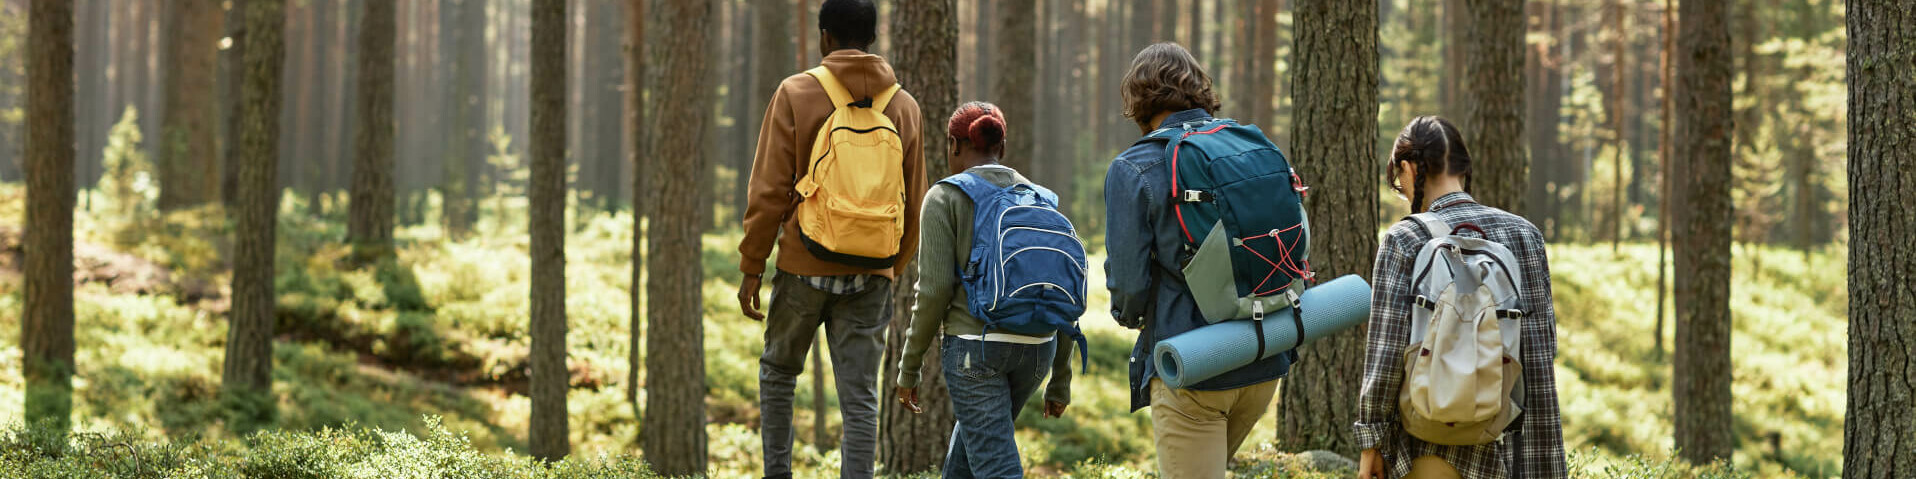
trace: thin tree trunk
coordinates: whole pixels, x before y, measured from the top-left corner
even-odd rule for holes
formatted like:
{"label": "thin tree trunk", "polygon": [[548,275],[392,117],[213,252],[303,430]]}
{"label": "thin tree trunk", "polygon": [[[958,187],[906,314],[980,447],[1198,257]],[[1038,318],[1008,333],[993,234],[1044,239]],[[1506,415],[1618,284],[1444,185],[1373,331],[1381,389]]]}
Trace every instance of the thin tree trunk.
{"label": "thin tree trunk", "polygon": [[1442,10],[1443,24],[1443,74],[1439,82],[1442,115],[1455,118],[1465,118],[1468,107],[1465,101],[1464,84],[1468,79],[1468,72],[1466,68],[1471,16],[1466,6],[1467,0],[1443,0],[1444,6]]}
{"label": "thin tree trunk", "polygon": [[1730,456],[1733,449],[1732,427],[1730,281],[1732,207],[1731,200],[1732,73],[1728,25],[1730,8],[1723,2],[1688,1],[1681,4],[1683,27],[1678,37],[1675,127],[1676,175],[1683,186],[1674,224],[1677,320],[1674,384],[1675,442],[1683,458],[1698,465]]}
{"label": "thin tree trunk", "polygon": [[1665,305],[1667,288],[1666,266],[1673,220],[1672,211],[1672,183],[1674,179],[1673,139],[1674,133],[1674,64],[1673,60],[1676,32],[1674,0],[1665,0],[1662,15],[1662,46],[1660,50],[1661,120],[1660,124],[1659,157],[1662,171],[1659,196],[1659,236],[1656,295],[1656,315],[1654,335],[1654,350],[1660,360],[1664,354]]}
{"label": "thin tree trunk", "polygon": [[228,211],[236,211],[237,200],[240,133],[243,127],[239,122],[240,99],[242,95],[242,86],[245,77],[244,54],[246,28],[244,20],[249,1],[233,2],[226,14],[225,32],[231,43],[223,54],[225,66],[223,76],[222,94],[226,103],[224,115],[226,137],[222,144],[219,191],[221,200]]}
{"label": "thin tree trunk", "polygon": [[63,0],[33,0],[29,7],[26,48],[27,82],[25,171],[28,182],[24,247],[25,258],[21,340],[23,373],[26,386],[25,417],[64,434],[70,426],[72,405],[72,377],[75,371],[73,283],[74,137],[74,17],[71,3]]}
{"label": "thin tree trunk", "polygon": [[1036,76],[1037,11],[1035,0],[995,0],[997,9],[995,22],[1002,30],[993,41],[997,44],[992,91],[993,101],[1003,109],[1008,127],[1012,133],[1007,135],[1003,164],[1022,172],[1031,171],[1035,162],[1035,134],[1015,134],[1021,129],[1027,132],[1036,131]]}
{"label": "thin tree trunk", "polygon": [[1849,185],[1853,196],[1848,215],[1850,225],[1848,378],[1843,471],[1846,478],[1887,478],[1916,476],[1916,411],[1916,377],[1909,373],[1916,350],[1916,298],[1908,294],[1909,285],[1916,282],[1916,250],[1908,239],[1916,235],[1916,219],[1906,201],[1916,193],[1916,146],[1916,119],[1908,114],[1916,109],[1916,85],[1912,85],[1907,66],[1916,60],[1916,11],[1896,0],[1851,0],[1847,16],[1850,43],[1847,52]]}
{"label": "thin tree trunk", "polygon": [[[1327,0],[1304,0],[1296,3],[1296,67],[1291,86],[1298,121],[1293,122],[1294,157],[1300,169],[1314,172],[1316,193],[1307,206],[1314,217],[1343,219],[1313,232],[1312,254],[1318,277],[1333,278],[1348,274],[1370,274],[1377,246],[1378,176],[1373,166],[1377,134],[1378,90],[1377,10],[1374,3]],[[1357,452],[1350,432],[1362,365],[1366,327],[1339,333],[1299,349],[1300,358],[1281,385],[1279,441],[1285,450],[1329,449],[1350,456]]]}
{"label": "thin tree trunk", "polygon": [[1276,76],[1278,24],[1276,18],[1280,9],[1279,0],[1257,0],[1254,28],[1255,42],[1253,52],[1255,58],[1252,63],[1254,70],[1251,76],[1253,82],[1251,102],[1247,107],[1251,109],[1250,116],[1252,123],[1263,129],[1266,136],[1274,139],[1280,136],[1276,131],[1274,100],[1277,94]]}
{"label": "thin tree trunk", "polygon": [[648,203],[644,172],[638,166],[647,156],[648,140],[645,110],[646,65],[645,6],[652,0],[626,0],[628,34],[624,54],[626,88],[624,94],[627,138],[631,145],[628,149],[628,162],[633,165],[631,180],[633,231],[630,253],[631,260],[630,289],[628,374],[625,391],[640,432],[635,434],[634,445],[643,439],[644,415],[638,392],[643,366],[643,300],[644,246],[643,221]]}
{"label": "thin tree trunk", "polygon": [[[926,171],[934,177],[948,172],[945,122],[940,119],[957,107],[959,33],[957,6],[955,0],[915,0],[897,3],[891,25],[894,38],[896,69],[902,87],[913,94],[926,118],[921,136]],[[887,474],[908,474],[936,470],[942,465],[953,425],[953,417],[948,401],[925,401],[922,413],[915,414],[893,401],[881,401],[881,420],[878,462],[884,465]],[[908,267],[895,284],[894,318],[888,328],[881,395],[887,395],[895,388],[915,291],[916,267]],[[921,370],[920,397],[941,398],[947,395],[934,343]]]}
{"label": "thin tree trunk", "polygon": [[1618,253],[1620,242],[1629,230],[1623,214],[1623,192],[1624,151],[1629,141],[1624,119],[1629,115],[1627,101],[1629,94],[1626,72],[1629,64],[1626,58],[1626,8],[1621,0],[1609,0],[1613,17],[1612,98],[1610,115],[1613,138],[1613,179],[1610,216],[1613,222],[1611,242],[1613,256]]}
{"label": "thin tree trunk", "polygon": [[570,376],[566,365],[565,238],[566,179],[564,150],[567,126],[564,108],[566,69],[567,2],[563,0],[535,0],[531,29],[532,49],[529,145],[531,176],[528,190],[531,269],[531,384],[530,449],[533,456],[546,461],[556,461],[570,453],[566,399]]}
{"label": "thin tree trunk", "polygon": [[1524,30],[1522,0],[1469,0],[1470,20],[1466,65],[1468,78],[1463,97],[1468,106],[1464,132],[1473,162],[1466,186],[1480,203],[1520,214],[1524,211],[1523,196],[1526,190],[1528,161],[1523,144],[1523,57],[1522,50]]}
{"label": "thin tree trunk", "polygon": [[354,144],[354,166],[348,230],[349,242],[353,244],[355,258],[363,264],[391,257],[393,246],[394,189],[393,185],[394,149],[393,90],[395,83],[395,62],[396,2],[374,0],[362,3],[364,16],[359,34],[358,109],[359,116]]}
{"label": "thin tree trunk", "polygon": [[284,0],[250,0],[245,17],[244,75],[239,106],[238,201],[231,309],[222,380],[223,392],[230,416],[227,428],[242,433],[272,424],[276,402],[271,392],[272,342],[275,327],[274,250],[279,200],[277,177],[282,72],[285,47],[282,35],[285,23]]}
{"label": "thin tree trunk", "polygon": [[217,2],[210,0],[179,0],[166,3],[168,32],[165,36],[168,60],[165,81],[165,113],[159,145],[160,208],[166,212],[218,200],[219,158],[216,152],[216,136],[219,118],[216,97],[218,35],[222,30],[222,13]]}
{"label": "thin tree trunk", "polygon": [[[660,474],[675,476],[706,473],[705,378],[702,341],[703,329],[700,286],[704,274],[699,266],[700,236],[704,223],[697,203],[699,180],[706,170],[707,159],[700,153],[708,124],[711,74],[706,54],[694,48],[661,48],[659,62],[663,74],[658,97],[675,99],[660,104],[659,117],[675,119],[656,128],[655,157],[676,159],[658,164],[659,181],[654,218],[647,234],[651,257],[648,263],[647,303],[650,334],[646,347],[655,359],[647,363],[651,379],[647,400],[649,433],[643,438],[643,452]],[[664,0],[660,18],[665,30],[662,36],[695,45],[710,44],[715,17],[712,4],[698,0]]]}

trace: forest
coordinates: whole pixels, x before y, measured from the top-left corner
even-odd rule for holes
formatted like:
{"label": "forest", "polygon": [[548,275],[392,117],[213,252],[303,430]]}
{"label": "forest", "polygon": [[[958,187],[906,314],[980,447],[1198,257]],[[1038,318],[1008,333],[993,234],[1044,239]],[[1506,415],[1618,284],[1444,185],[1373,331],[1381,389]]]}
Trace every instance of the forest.
{"label": "forest", "polygon": [[[761,475],[759,381],[764,327],[739,311],[741,226],[759,133],[780,82],[820,62],[817,0],[0,0],[0,477],[744,477]],[[1916,379],[1907,374],[1916,341],[1916,214],[1916,12],[1903,0],[878,0],[878,36],[869,51],[887,58],[924,113],[925,168],[934,180],[947,173],[945,118],[966,100],[1002,104],[1011,130],[1003,162],[1057,192],[1096,264],[1104,264],[1105,170],[1140,134],[1123,112],[1119,80],[1145,45],[1176,41],[1203,64],[1223,101],[1217,115],[1260,126],[1312,184],[1313,256],[1321,275],[1370,274],[1380,235],[1410,211],[1383,175],[1397,131],[1419,115],[1443,115],[1461,126],[1475,157],[1473,196],[1530,220],[1549,242],[1564,436],[1572,477],[1909,477],[1916,474]],[[1093,266],[1083,326],[1090,343],[1069,412],[1053,419],[1028,406],[1015,422],[1026,474],[1042,477],[1157,477],[1149,414],[1127,410],[1126,360],[1137,333],[1110,320],[1104,272]],[[1355,331],[1310,344],[1231,466],[1233,477],[1349,477],[1358,451],[1350,429],[1365,338]],[[796,390],[796,477],[837,477],[844,429],[827,345],[816,341]],[[884,476],[935,477],[952,433],[952,407],[931,399],[922,415],[881,400],[877,465]],[[914,298],[909,268],[893,290],[880,392],[892,391]],[[945,397],[936,359],[923,372],[927,397]]]}

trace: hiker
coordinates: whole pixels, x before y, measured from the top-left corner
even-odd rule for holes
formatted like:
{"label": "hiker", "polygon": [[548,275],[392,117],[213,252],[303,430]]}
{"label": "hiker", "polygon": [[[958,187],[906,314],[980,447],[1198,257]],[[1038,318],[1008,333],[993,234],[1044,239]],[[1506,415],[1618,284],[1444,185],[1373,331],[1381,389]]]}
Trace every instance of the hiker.
{"label": "hiker", "polygon": [[[870,0],[825,0],[818,10],[821,66],[783,79],[767,108],[757,146],[744,215],[739,267],[744,276],[737,296],[742,314],[765,323],[765,347],[761,359],[759,393],[765,476],[790,477],[794,387],[821,324],[829,347],[843,421],[841,444],[842,477],[873,477],[877,442],[878,389],[876,378],[883,355],[884,331],[892,316],[892,281],[907,265],[917,244],[919,202],[925,190],[919,107],[911,95],[899,88],[892,68],[882,57],[865,52],[876,37],[877,10]],[[775,241],[779,251],[770,300],[761,314],[759,290]]]}
{"label": "hiker", "polygon": [[[1555,321],[1546,248],[1539,229],[1521,217],[1476,202],[1468,192],[1472,161],[1461,132],[1446,119],[1427,115],[1413,120],[1398,136],[1391,153],[1386,182],[1411,204],[1412,216],[1390,227],[1376,255],[1365,362],[1354,434],[1361,452],[1359,478],[1561,478],[1567,475],[1553,363],[1556,354]],[[1490,383],[1502,391],[1478,391]]]}
{"label": "hiker", "polygon": [[1105,179],[1107,261],[1105,265],[1114,318],[1123,326],[1142,329],[1130,358],[1131,409],[1150,407],[1160,478],[1223,478],[1230,459],[1271,403],[1279,378],[1285,375],[1296,358],[1295,350],[1276,354],[1178,390],[1164,385],[1149,356],[1158,341],[1210,324],[1202,315],[1181,271],[1188,249],[1173,198],[1172,163],[1164,142],[1151,133],[1190,124],[1211,124],[1220,106],[1209,76],[1186,49],[1173,43],[1158,43],[1138,52],[1120,87],[1125,115],[1135,121],[1145,136],[1114,159]]}
{"label": "hiker", "polygon": [[[947,126],[951,176],[934,185],[926,195],[921,226],[916,300],[897,379],[896,399],[914,413],[921,412],[917,390],[923,358],[933,338],[942,335],[941,362],[956,422],[942,472],[945,478],[1023,477],[1013,422],[1050,371],[1051,379],[1045,393],[1043,417],[1060,417],[1070,401],[1070,342],[1061,341],[1076,330],[1058,325],[1074,323],[1084,310],[1084,249],[1067,219],[1057,211],[1057,197],[999,161],[1005,154],[1006,123],[1003,112],[991,103],[971,102],[958,107]],[[1050,324],[1019,323],[1035,310],[1040,314],[1061,310]],[[1003,305],[994,309],[980,299]]]}

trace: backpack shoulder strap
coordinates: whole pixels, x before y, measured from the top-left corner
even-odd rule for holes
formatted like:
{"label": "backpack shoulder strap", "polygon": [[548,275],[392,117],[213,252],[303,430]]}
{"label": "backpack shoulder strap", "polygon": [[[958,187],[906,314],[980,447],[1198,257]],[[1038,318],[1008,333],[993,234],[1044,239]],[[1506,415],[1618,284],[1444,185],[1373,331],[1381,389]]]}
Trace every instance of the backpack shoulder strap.
{"label": "backpack shoulder strap", "polygon": [[901,89],[901,85],[896,83],[882,90],[872,98],[871,108],[882,115],[891,101]]}
{"label": "backpack shoulder strap", "polygon": [[999,187],[982,177],[969,172],[953,175],[942,179],[937,183],[950,185],[960,189],[971,199],[974,205],[978,205],[1003,191],[1003,188]]}
{"label": "backpack shoulder strap", "polygon": [[1424,228],[1433,238],[1447,236],[1451,234],[1452,228],[1440,217],[1434,213],[1426,211],[1426,212],[1410,215],[1405,219],[1414,221]]}
{"label": "backpack shoulder strap", "polygon": [[820,84],[832,103],[835,110],[845,108],[853,102],[850,93],[829,69],[822,65],[805,71],[807,75],[814,77]]}

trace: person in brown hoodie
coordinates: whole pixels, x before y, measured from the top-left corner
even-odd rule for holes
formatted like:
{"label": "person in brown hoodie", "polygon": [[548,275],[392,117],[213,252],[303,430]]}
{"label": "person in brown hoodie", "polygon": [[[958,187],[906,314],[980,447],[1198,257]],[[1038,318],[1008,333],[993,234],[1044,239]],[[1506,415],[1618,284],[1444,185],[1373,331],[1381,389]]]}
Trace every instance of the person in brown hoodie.
{"label": "person in brown hoodie", "polygon": [[[892,282],[915,256],[921,203],[927,187],[921,142],[922,127],[918,103],[909,93],[899,90],[882,112],[893,122],[902,143],[905,196],[903,235],[894,264],[887,268],[867,269],[822,260],[810,253],[802,241],[794,211],[800,200],[794,184],[808,173],[815,136],[835,107],[817,79],[800,72],[783,80],[767,106],[751,176],[739,248],[742,279],[738,296],[741,311],[752,319],[765,321],[765,349],[761,359],[760,384],[761,432],[765,477],[789,477],[793,437],[792,414],[795,385],[821,323],[826,329],[843,421],[841,444],[841,477],[873,477],[877,439],[878,392],[877,375],[883,356],[884,331],[892,316]],[[855,99],[867,99],[898,83],[891,67],[883,57],[865,52],[876,37],[877,9],[870,0],[826,0],[818,12],[822,63]],[[769,305],[760,313],[759,290],[768,259],[775,245],[779,252]]]}

